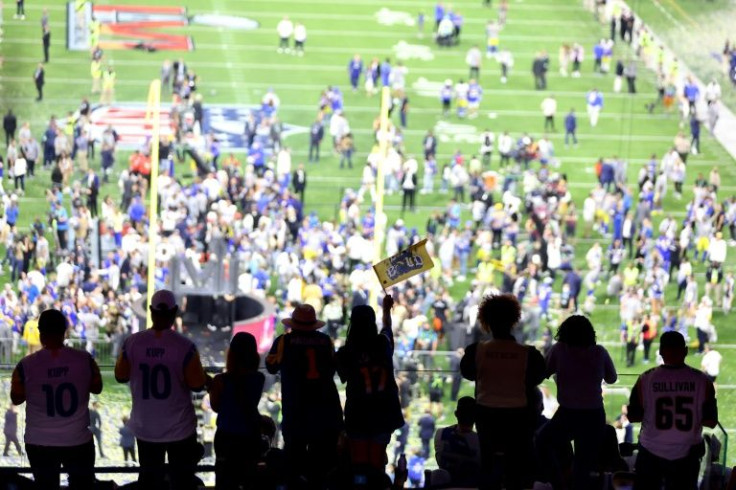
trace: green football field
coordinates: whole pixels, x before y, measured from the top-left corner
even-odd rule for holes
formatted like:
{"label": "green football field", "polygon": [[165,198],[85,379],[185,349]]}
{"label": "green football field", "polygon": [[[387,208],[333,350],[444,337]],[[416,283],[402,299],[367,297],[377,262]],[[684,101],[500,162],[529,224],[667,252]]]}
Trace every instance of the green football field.
{"label": "green football field", "polygon": [[[485,46],[485,23],[497,15],[497,1],[489,10],[480,0],[451,2],[465,18],[461,46],[439,50],[431,38],[434,2],[430,0],[397,0],[383,3],[370,0],[217,0],[171,2],[155,0],[154,5],[187,6],[189,15],[215,13],[254,19],[261,25],[256,29],[239,31],[215,26],[192,25],[169,31],[191,35],[195,49],[190,52],[107,51],[105,55],[117,72],[116,101],[145,103],[149,81],[158,77],[163,60],[182,58],[199,76],[199,89],[205,102],[237,107],[257,105],[268,88],[273,88],[281,100],[279,115],[285,124],[308,128],[316,116],[320,94],[328,85],[339,85],[345,96],[345,111],[356,138],[357,153],[352,170],[338,168],[338,158],[331,153],[326,136],[319,164],[308,164],[307,210],[316,210],[322,219],[334,219],[345,188],[359,188],[361,168],[372,145],[372,124],[378,113],[378,98],[350,92],[346,66],[356,52],[367,62],[373,57],[404,57],[410,106],[408,129],[404,131],[407,153],[421,156],[421,139],[428,129],[434,129],[440,138],[438,165],[443,165],[457,149],[471,156],[480,144],[471,141],[486,128],[518,137],[523,132],[542,137],[543,121],[540,105],[545,93],[534,90],[531,65],[536,52],[548,50],[551,60],[547,91],[558,99],[557,133],[550,135],[579,210],[594,182],[593,165],[597,158],[617,155],[628,160],[629,180],[634,187],[637,172],[648,157],[670,149],[680,119],[660,113],[648,114],[644,106],[655,98],[654,75],[640,66],[637,95],[612,93],[613,77],[593,74],[591,50],[594,43],[608,32],[608,26],[597,24],[579,1],[552,0],[510,1],[507,25],[500,35],[501,46],[510,49],[516,61],[506,85],[500,84],[500,69],[496,61],[484,59],[480,80],[484,90],[480,118],[469,120],[441,116],[437,86],[446,79],[466,78],[465,53],[474,44]],[[61,2],[28,2],[26,21],[12,20],[11,4],[3,11],[5,35],[0,50],[4,61],[0,75],[0,113],[12,107],[21,121],[30,121],[36,138],[40,138],[50,115],[63,116],[77,107],[81,98],[90,94],[89,53],[65,50],[66,11]],[[717,312],[713,317],[719,333],[718,349],[724,356],[718,394],[723,425],[732,437],[736,432],[736,413],[728,407],[736,401],[736,335],[730,328],[734,317]],[[687,183],[690,187],[699,171],[706,175],[718,166],[723,180],[722,200],[736,189],[736,170],[733,159],[703,130],[701,154],[688,158]],[[308,36],[305,57],[277,53],[276,23],[285,15],[306,25]],[[618,339],[618,304],[599,302],[592,316],[600,339],[607,343],[616,362],[622,360]],[[37,104],[31,75],[42,54],[40,20],[42,9],[48,7],[52,32],[51,60],[47,67],[44,101]],[[21,223],[27,224],[47,211],[43,195],[50,182],[48,172],[40,171],[21,200]],[[560,45],[576,42],[585,46],[586,56],[580,79],[562,77],[558,71],[557,53]],[[403,216],[408,225],[423,229],[429,213],[445,209],[449,196],[437,193],[418,196],[418,213]],[[585,93],[596,86],[604,93],[605,103],[598,126],[590,129],[585,114]],[[570,107],[579,115],[579,148],[564,149],[562,133],[563,117]],[[284,141],[294,151],[294,164],[307,159],[308,135],[297,133]],[[678,218],[684,216],[684,206],[692,192],[689,187],[683,201],[675,201],[669,192],[664,208]],[[631,386],[644,364],[628,370],[620,363],[622,388]],[[624,393],[607,397],[608,417],[613,418],[626,400]],[[386,196],[389,219],[399,217],[400,196]],[[594,240],[578,239],[576,249],[580,267],[585,267],[583,256]],[[413,23],[421,10],[427,18],[423,37]],[[470,282],[456,282],[452,290],[456,297],[463,294]],[[125,398],[117,388],[103,395],[116,403]],[[631,56],[627,46],[617,46],[614,59]],[[118,193],[115,183],[104,186],[101,195]],[[650,3],[643,0],[633,3],[650,14]],[[127,164],[127,153],[119,154],[117,170]],[[671,283],[666,294],[674,306],[675,286]],[[123,0],[99,4],[139,4],[144,2]],[[181,164],[178,176],[189,172],[189,164]],[[734,463],[736,456],[729,443],[729,462]],[[690,362],[699,366],[700,358],[690,355]],[[735,264],[731,250],[728,266]],[[702,278],[703,266],[696,268]]]}

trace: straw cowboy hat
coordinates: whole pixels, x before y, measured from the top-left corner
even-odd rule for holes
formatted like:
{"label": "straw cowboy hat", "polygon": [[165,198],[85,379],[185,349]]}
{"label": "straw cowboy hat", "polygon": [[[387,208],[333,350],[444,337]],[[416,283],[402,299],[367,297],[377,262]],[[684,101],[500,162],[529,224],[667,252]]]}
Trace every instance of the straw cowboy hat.
{"label": "straw cowboy hat", "polygon": [[296,307],[292,313],[291,318],[287,318],[281,321],[285,326],[297,330],[315,330],[320,328],[325,325],[325,322],[317,320],[314,308],[308,304],[301,304]]}

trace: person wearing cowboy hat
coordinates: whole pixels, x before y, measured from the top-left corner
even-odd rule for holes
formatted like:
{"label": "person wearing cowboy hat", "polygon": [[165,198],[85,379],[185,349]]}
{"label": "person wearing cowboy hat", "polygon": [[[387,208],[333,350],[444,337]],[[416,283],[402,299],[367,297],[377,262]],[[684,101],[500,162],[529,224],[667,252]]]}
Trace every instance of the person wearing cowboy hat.
{"label": "person wearing cowboy hat", "polygon": [[306,479],[311,489],[324,486],[329,472],[337,460],[337,440],[343,425],[343,417],[341,405],[334,379],[336,368],[334,346],[330,337],[317,330],[326,324],[317,319],[314,308],[306,303],[296,306],[290,317],[281,321],[288,331],[276,338],[266,359],[266,368],[272,374],[280,373],[281,380],[284,447],[287,466],[290,470],[289,480],[294,484],[301,479]]}

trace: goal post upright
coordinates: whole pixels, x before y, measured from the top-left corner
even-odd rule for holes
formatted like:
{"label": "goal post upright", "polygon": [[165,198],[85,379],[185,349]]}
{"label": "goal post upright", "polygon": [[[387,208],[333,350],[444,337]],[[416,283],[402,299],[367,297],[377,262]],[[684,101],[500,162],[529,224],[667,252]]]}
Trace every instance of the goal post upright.
{"label": "goal post upright", "polygon": [[156,250],[158,234],[158,187],[157,182],[159,171],[160,112],[161,82],[158,78],[151,82],[148,94],[145,122],[146,129],[150,129],[150,153],[151,167],[149,191],[150,192],[149,205],[148,248],[148,259],[146,300],[146,329],[153,325],[149,306],[155,287]]}

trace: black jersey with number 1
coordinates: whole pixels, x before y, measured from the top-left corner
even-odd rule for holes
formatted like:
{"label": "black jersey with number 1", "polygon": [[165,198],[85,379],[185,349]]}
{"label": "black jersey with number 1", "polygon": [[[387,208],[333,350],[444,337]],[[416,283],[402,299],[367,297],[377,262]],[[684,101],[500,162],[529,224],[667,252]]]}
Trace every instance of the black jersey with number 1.
{"label": "black jersey with number 1", "polygon": [[267,370],[272,374],[281,373],[283,419],[282,426],[285,435],[294,434],[304,435],[319,434],[328,429],[338,429],[342,424],[342,412],[338,392],[334,381],[335,369],[335,355],[333,343],[329,336],[317,331],[293,330],[276,338],[266,359]]}

